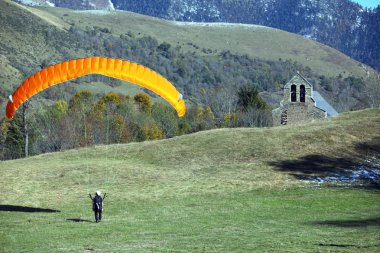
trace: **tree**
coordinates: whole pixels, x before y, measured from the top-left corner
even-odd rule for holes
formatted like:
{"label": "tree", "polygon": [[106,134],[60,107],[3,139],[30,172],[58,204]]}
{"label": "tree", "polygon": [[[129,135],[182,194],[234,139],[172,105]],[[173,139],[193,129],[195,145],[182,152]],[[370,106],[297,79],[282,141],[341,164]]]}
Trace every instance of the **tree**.
{"label": "tree", "polygon": [[102,96],[98,102],[98,107],[100,107],[102,109],[111,110],[115,110],[116,106],[117,106],[123,101],[124,97],[122,94],[114,93],[115,92],[110,92],[103,96]]}
{"label": "tree", "polygon": [[215,117],[213,112],[212,111],[210,106],[206,106],[206,107],[203,114],[203,120],[205,125],[204,128],[206,129],[210,129],[214,128],[214,123]]}
{"label": "tree", "polygon": [[160,128],[157,123],[153,123],[144,127],[143,126],[143,131],[145,136],[147,140],[151,140],[162,139],[165,137],[164,134],[164,133]]}
{"label": "tree", "polygon": [[238,113],[234,112],[235,113],[228,113],[224,115],[223,122],[223,126],[230,127],[237,127],[238,125]]}
{"label": "tree", "polygon": [[185,117],[184,119],[180,119],[178,125],[178,129],[177,134],[180,135],[188,134],[193,132],[193,130],[190,123],[189,122]]}
{"label": "tree", "polygon": [[103,121],[105,132],[105,138],[106,136],[105,143],[107,144],[114,143],[118,143],[122,142],[121,138],[123,135],[123,131],[125,122],[123,117],[116,112],[118,107],[125,98],[123,95],[117,93],[111,92],[100,98],[96,107],[98,116],[94,117],[102,117],[99,115],[103,115]]}
{"label": "tree", "polygon": [[23,118],[22,125],[24,141],[24,154],[26,158],[28,157],[29,153],[29,134],[28,125],[27,112],[28,108],[29,110],[30,100],[28,100],[24,102],[22,106],[22,114]]}
{"label": "tree", "polygon": [[36,141],[35,150],[38,153],[52,152],[59,151],[65,146],[69,146],[67,143],[68,141],[66,137],[69,130],[70,132],[70,125],[65,125],[65,118],[67,117],[68,109],[68,105],[66,101],[62,100],[58,100],[54,105],[48,107],[44,110],[42,110],[34,115],[35,120],[39,130],[39,137]]}
{"label": "tree", "polygon": [[238,126],[247,127],[262,127],[271,126],[273,125],[272,120],[272,115],[270,110],[268,109],[255,109],[251,107],[246,111],[242,112],[239,112],[237,116]]}
{"label": "tree", "polygon": [[6,148],[7,148],[5,144],[7,139],[7,135],[10,123],[3,116],[0,121],[0,145],[1,151],[0,156],[0,160],[5,160],[6,156]]}
{"label": "tree", "polygon": [[69,138],[72,142],[70,146],[73,147],[77,147],[86,146],[91,143],[91,135],[89,135],[89,131],[91,126],[88,121],[89,117],[88,116],[91,111],[93,107],[94,101],[94,97],[91,91],[81,91],[77,92],[71,100],[69,104],[70,116],[67,120],[67,123],[71,131],[68,132]]}
{"label": "tree", "polygon": [[238,104],[241,110],[246,112],[247,111],[252,108],[255,109],[265,109],[267,106],[265,102],[259,95],[259,93],[256,86],[252,85],[252,86],[245,85],[241,87],[240,87],[238,91]]}
{"label": "tree", "polygon": [[239,126],[258,127],[268,126],[271,125],[271,114],[269,106],[266,103],[260,96],[256,86],[248,86],[246,85],[239,88],[238,93],[238,104],[241,112],[237,114],[237,121]]}
{"label": "tree", "polygon": [[178,130],[177,116],[176,115],[174,110],[168,106],[165,105],[160,103],[155,103],[152,108],[152,116],[153,118],[157,123],[160,128],[164,132],[165,136],[170,138],[171,137],[175,136]]}
{"label": "tree", "polygon": [[112,114],[110,120],[108,133],[109,137],[107,138],[108,143],[106,144],[113,143],[124,143],[128,142],[130,137],[128,129],[126,125],[125,119],[119,114]]}
{"label": "tree", "polygon": [[147,94],[143,93],[139,93],[134,96],[134,98],[135,102],[139,105],[140,109],[144,112],[150,113],[152,109],[151,99],[150,98]]}
{"label": "tree", "polygon": [[[2,157],[4,160],[13,159],[17,159],[25,156],[25,146],[26,148],[25,142],[23,121],[23,117],[22,113],[16,113],[11,121],[3,120],[1,124],[1,133],[3,137],[0,139],[2,143],[2,153],[3,153]],[[29,143],[27,153],[30,154],[32,150],[31,146],[32,147],[35,140],[36,136],[34,129],[34,125],[32,121],[28,121],[28,139]]]}
{"label": "tree", "polygon": [[[230,121],[228,119],[232,114],[236,112],[237,106],[237,94],[234,92],[232,86],[231,88],[221,87],[221,88],[213,90],[211,92],[208,100],[213,113],[214,113],[215,119],[217,126],[229,126]],[[225,120],[227,116],[227,121]],[[225,123],[228,121],[227,125]]]}

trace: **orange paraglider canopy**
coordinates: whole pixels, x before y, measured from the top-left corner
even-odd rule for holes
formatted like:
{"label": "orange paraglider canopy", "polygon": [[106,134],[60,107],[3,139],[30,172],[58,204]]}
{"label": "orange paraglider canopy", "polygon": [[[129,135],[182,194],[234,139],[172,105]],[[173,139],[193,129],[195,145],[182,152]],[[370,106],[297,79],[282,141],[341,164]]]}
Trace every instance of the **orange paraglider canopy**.
{"label": "orange paraglider canopy", "polygon": [[171,104],[176,110],[179,117],[185,116],[186,110],[186,106],[181,93],[165,78],[151,69],[136,63],[125,60],[111,58],[97,57],[88,57],[90,58],[75,59],[62,62],[43,69],[27,78],[15,91],[9,98],[6,110],[6,117],[12,119],[14,114],[18,107],[33,95],[56,84],[60,83],[86,75],[93,74],[99,74],[127,81],[144,87],[158,94]]}

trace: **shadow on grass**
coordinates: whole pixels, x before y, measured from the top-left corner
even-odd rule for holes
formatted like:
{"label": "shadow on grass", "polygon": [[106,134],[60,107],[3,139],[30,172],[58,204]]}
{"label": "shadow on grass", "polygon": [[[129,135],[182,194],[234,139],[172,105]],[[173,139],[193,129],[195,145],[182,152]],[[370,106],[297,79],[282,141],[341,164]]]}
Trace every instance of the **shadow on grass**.
{"label": "shadow on grass", "polygon": [[370,189],[380,189],[380,176],[379,172],[380,168],[380,137],[377,137],[369,141],[357,143],[354,147],[356,153],[355,157],[350,158],[345,155],[343,155],[336,157],[325,155],[314,154],[301,157],[297,159],[274,161],[267,163],[276,169],[276,170],[288,173],[297,179],[302,180],[307,180],[317,182],[333,182],[360,183],[360,187],[364,187]]}
{"label": "shadow on grass", "polygon": [[50,209],[31,207],[23,206],[5,205],[0,205],[0,211],[4,211],[19,212],[39,212],[52,213],[61,212],[58,210]]}
{"label": "shadow on grass", "polygon": [[372,218],[361,220],[337,220],[323,221],[313,222],[314,225],[323,225],[339,227],[362,227],[375,226],[380,227],[380,217],[376,217],[378,218]]}
{"label": "shadow on grass", "polygon": [[376,152],[379,156],[380,148],[380,137],[376,137],[371,140],[370,141],[357,143],[355,146],[355,149],[360,152],[366,154],[364,153],[371,154],[376,154]]}
{"label": "shadow on grass", "polygon": [[308,155],[298,159],[292,160],[277,161],[273,162],[269,162],[269,165],[276,167],[278,171],[290,172],[290,176],[291,175],[298,179],[307,179],[309,174],[310,175],[323,177],[336,175],[337,173],[344,174],[344,170],[352,167],[356,165],[355,161],[345,158],[336,158],[320,155]]}
{"label": "shadow on grass", "polygon": [[380,244],[366,245],[362,245],[346,244],[328,243],[327,244],[323,243],[318,243],[320,244],[316,244],[317,246],[330,247],[347,248],[353,248],[364,249],[373,248],[377,248]]}
{"label": "shadow on grass", "polygon": [[321,243],[316,245],[320,246],[335,247],[343,247],[341,248],[350,247],[357,247],[356,245],[350,244],[323,244]]}
{"label": "shadow on grass", "polygon": [[73,222],[79,222],[77,223],[82,222],[89,222],[93,223],[94,222],[89,220],[78,218],[70,218],[65,220]]}

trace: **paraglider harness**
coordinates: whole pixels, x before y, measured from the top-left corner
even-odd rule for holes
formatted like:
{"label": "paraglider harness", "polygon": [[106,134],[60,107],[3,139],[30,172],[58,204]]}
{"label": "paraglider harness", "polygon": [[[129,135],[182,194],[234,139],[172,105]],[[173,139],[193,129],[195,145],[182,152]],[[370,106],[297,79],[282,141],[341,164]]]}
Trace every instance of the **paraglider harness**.
{"label": "paraglider harness", "polygon": [[106,193],[105,192],[103,199],[101,196],[97,195],[93,198],[90,193],[89,196],[91,199],[93,203],[93,207],[92,208],[94,212],[98,212],[103,210],[103,201],[106,197]]}

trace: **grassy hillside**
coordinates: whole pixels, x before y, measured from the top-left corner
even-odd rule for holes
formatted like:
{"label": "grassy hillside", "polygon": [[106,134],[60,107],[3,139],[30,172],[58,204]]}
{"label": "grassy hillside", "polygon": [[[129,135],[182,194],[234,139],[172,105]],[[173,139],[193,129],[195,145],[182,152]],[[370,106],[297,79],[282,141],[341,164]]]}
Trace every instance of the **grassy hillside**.
{"label": "grassy hillside", "polygon": [[[208,49],[220,51],[227,50],[236,53],[273,60],[284,59],[291,59],[311,68],[316,72],[328,76],[346,75],[351,74],[355,76],[364,76],[366,72],[362,65],[341,53],[331,48],[311,40],[306,39],[300,36],[279,30],[261,26],[232,24],[208,24],[171,22],[128,12],[116,11],[111,12],[99,11],[76,11],[59,8],[42,7],[38,8],[24,6],[6,0],[1,2],[4,17],[12,13],[18,15],[29,15],[30,24],[26,24],[21,35],[18,30],[8,30],[3,25],[2,29],[2,37],[6,38],[15,51],[22,56],[26,55],[30,58],[36,58],[44,59],[44,54],[54,54],[55,50],[40,39],[43,34],[49,30],[49,26],[67,30],[73,25],[82,28],[97,26],[108,29],[117,36],[131,32],[137,36],[152,36],[162,42],[166,41],[173,45],[178,45],[189,51],[193,51],[197,54],[202,54],[202,49]],[[34,32],[38,26],[42,33]],[[78,57],[83,56],[79,50]]]}
{"label": "grassy hillside", "polygon": [[[218,129],[165,140],[122,145],[100,146],[43,155],[0,163],[2,193],[0,197],[0,251],[5,252],[169,252],[210,252],[375,252],[380,250],[378,237],[380,204],[378,185],[315,184],[297,180],[302,176],[317,175],[321,177],[338,173],[379,156],[380,110],[366,110],[342,114],[338,117],[312,123],[292,126],[258,129]],[[105,204],[104,219],[100,224],[94,223],[88,193],[99,189],[108,193]]]}
{"label": "grassy hillside", "polygon": [[66,9],[45,7],[47,8],[27,8],[33,13],[60,28],[64,27],[68,29],[72,24],[82,28],[96,26],[110,29],[114,34],[119,35],[131,32],[138,36],[150,36],[174,45],[179,45],[190,51],[194,51],[198,54],[202,54],[202,49],[221,50],[229,50],[234,53],[245,54],[249,56],[275,60],[281,59],[292,59],[325,75],[331,76],[352,74],[356,76],[362,76],[366,73],[361,64],[334,49],[303,37],[280,30],[262,26],[237,24],[199,23],[172,22],[124,11],[115,11],[111,12],[101,11],[75,11]]}

